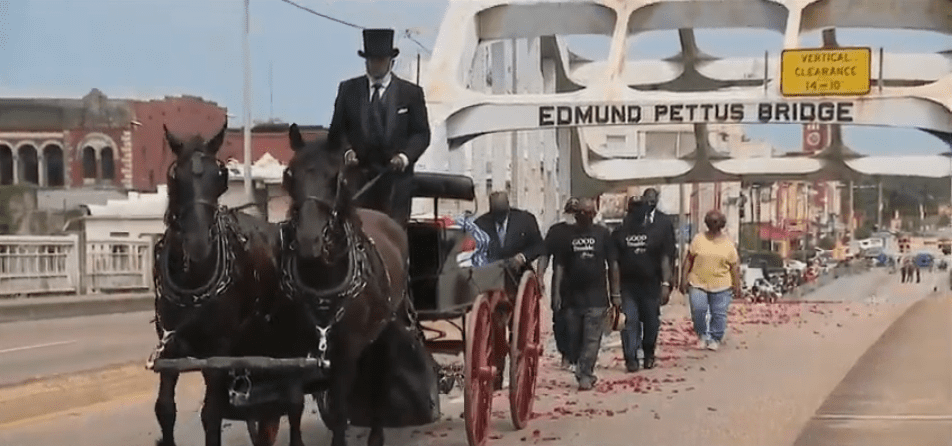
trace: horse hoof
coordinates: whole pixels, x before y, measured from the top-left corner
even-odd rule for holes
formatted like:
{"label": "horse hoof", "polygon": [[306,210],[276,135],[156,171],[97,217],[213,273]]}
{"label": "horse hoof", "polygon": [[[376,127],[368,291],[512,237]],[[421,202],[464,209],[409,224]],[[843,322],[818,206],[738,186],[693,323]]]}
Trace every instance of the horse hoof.
{"label": "horse hoof", "polygon": [[156,442],[156,446],[175,446],[174,440],[167,440],[163,438],[164,439],[157,440]]}

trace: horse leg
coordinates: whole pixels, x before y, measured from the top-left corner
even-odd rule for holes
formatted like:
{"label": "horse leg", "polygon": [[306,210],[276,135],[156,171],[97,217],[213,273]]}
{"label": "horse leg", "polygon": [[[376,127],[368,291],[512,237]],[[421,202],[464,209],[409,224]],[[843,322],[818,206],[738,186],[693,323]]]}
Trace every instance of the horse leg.
{"label": "horse leg", "polygon": [[331,410],[335,415],[331,428],[333,436],[332,439],[332,446],[347,446],[346,434],[349,422],[349,417],[348,398],[351,392],[354,382],[354,377],[357,372],[356,359],[350,358],[344,355],[339,355],[340,359],[333,362],[333,372],[332,383],[329,392],[331,406]]}
{"label": "horse leg", "polygon": [[299,380],[292,384],[290,403],[288,414],[288,419],[290,427],[290,446],[304,446],[301,428],[301,424],[304,411],[304,402],[303,383]]}
{"label": "horse leg", "polygon": [[217,371],[204,371],[203,375],[205,382],[205,395],[203,405],[201,412],[201,419],[205,434],[205,442],[206,446],[221,446],[221,434],[224,404],[227,404],[224,399],[227,392],[223,372]]}
{"label": "horse leg", "polygon": [[274,417],[276,418],[260,419],[247,422],[250,437],[254,446],[274,446],[280,426],[280,417]]}
{"label": "horse leg", "polygon": [[176,419],[175,389],[180,374],[173,372],[161,372],[160,377],[159,390],[154,410],[161,429],[162,436],[156,443],[157,446],[175,446],[174,437],[174,427]]}

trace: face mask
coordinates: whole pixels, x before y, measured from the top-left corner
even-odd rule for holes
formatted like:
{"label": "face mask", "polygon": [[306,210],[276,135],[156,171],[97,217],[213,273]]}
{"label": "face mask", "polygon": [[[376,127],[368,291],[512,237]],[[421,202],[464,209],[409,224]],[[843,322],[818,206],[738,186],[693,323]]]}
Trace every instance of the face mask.
{"label": "face mask", "polygon": [[494,210],[492,213],[493,218],[497,224],[500,224],[505,221],[505,220],[508,215],[508,210],[504,209],[500,209],[502,210]]}
{"label": "face mask", "polygon": [[577,223],[582,226],[590,226],[593,222],[594,216],[589,214],[578,214],[575,218]]}

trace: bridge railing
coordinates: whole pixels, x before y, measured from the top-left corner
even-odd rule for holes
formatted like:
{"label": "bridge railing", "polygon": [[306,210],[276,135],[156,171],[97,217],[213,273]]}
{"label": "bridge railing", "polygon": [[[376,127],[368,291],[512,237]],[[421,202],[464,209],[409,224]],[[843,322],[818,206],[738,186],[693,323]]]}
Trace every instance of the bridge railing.
{"label": "bridge railing", "polygon": [[80,281],[79,262],[79,238],[76,234],[62,236],[0,236],[0,295],[11,295],[49,293],[75,293],[79,288]]}
{"label": "bridge railing", "polygon": [[86,242],[85,250],[86,264],[86,287],[88,292],[96,292],[143,289],[149,289],[152,284],[152,271],[153,259],[151,241],[144,240],[112,239],[114,240],[91,240]]}
{"label": "bridge railing", "polygon": [[25,296],[44,294],[83,294],[122,291],[147,291],[152,289],[153,241],[124,238],[110,238],[84,241],[78,234],[50,236],[0,236],[0,297]]}

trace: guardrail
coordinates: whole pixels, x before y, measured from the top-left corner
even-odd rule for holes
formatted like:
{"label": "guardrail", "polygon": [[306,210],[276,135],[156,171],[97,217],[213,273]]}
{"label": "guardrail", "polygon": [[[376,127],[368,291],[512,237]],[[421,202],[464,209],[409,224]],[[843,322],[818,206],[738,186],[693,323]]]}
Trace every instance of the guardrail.
{"label": "guardrail", "polygon": [[83,294],[117,291],[152,290],[153,241],[124,238],[111,238],[85,241],[77,234],[52,236],[0,236],[0,296],[25,296],[41,294]]}

